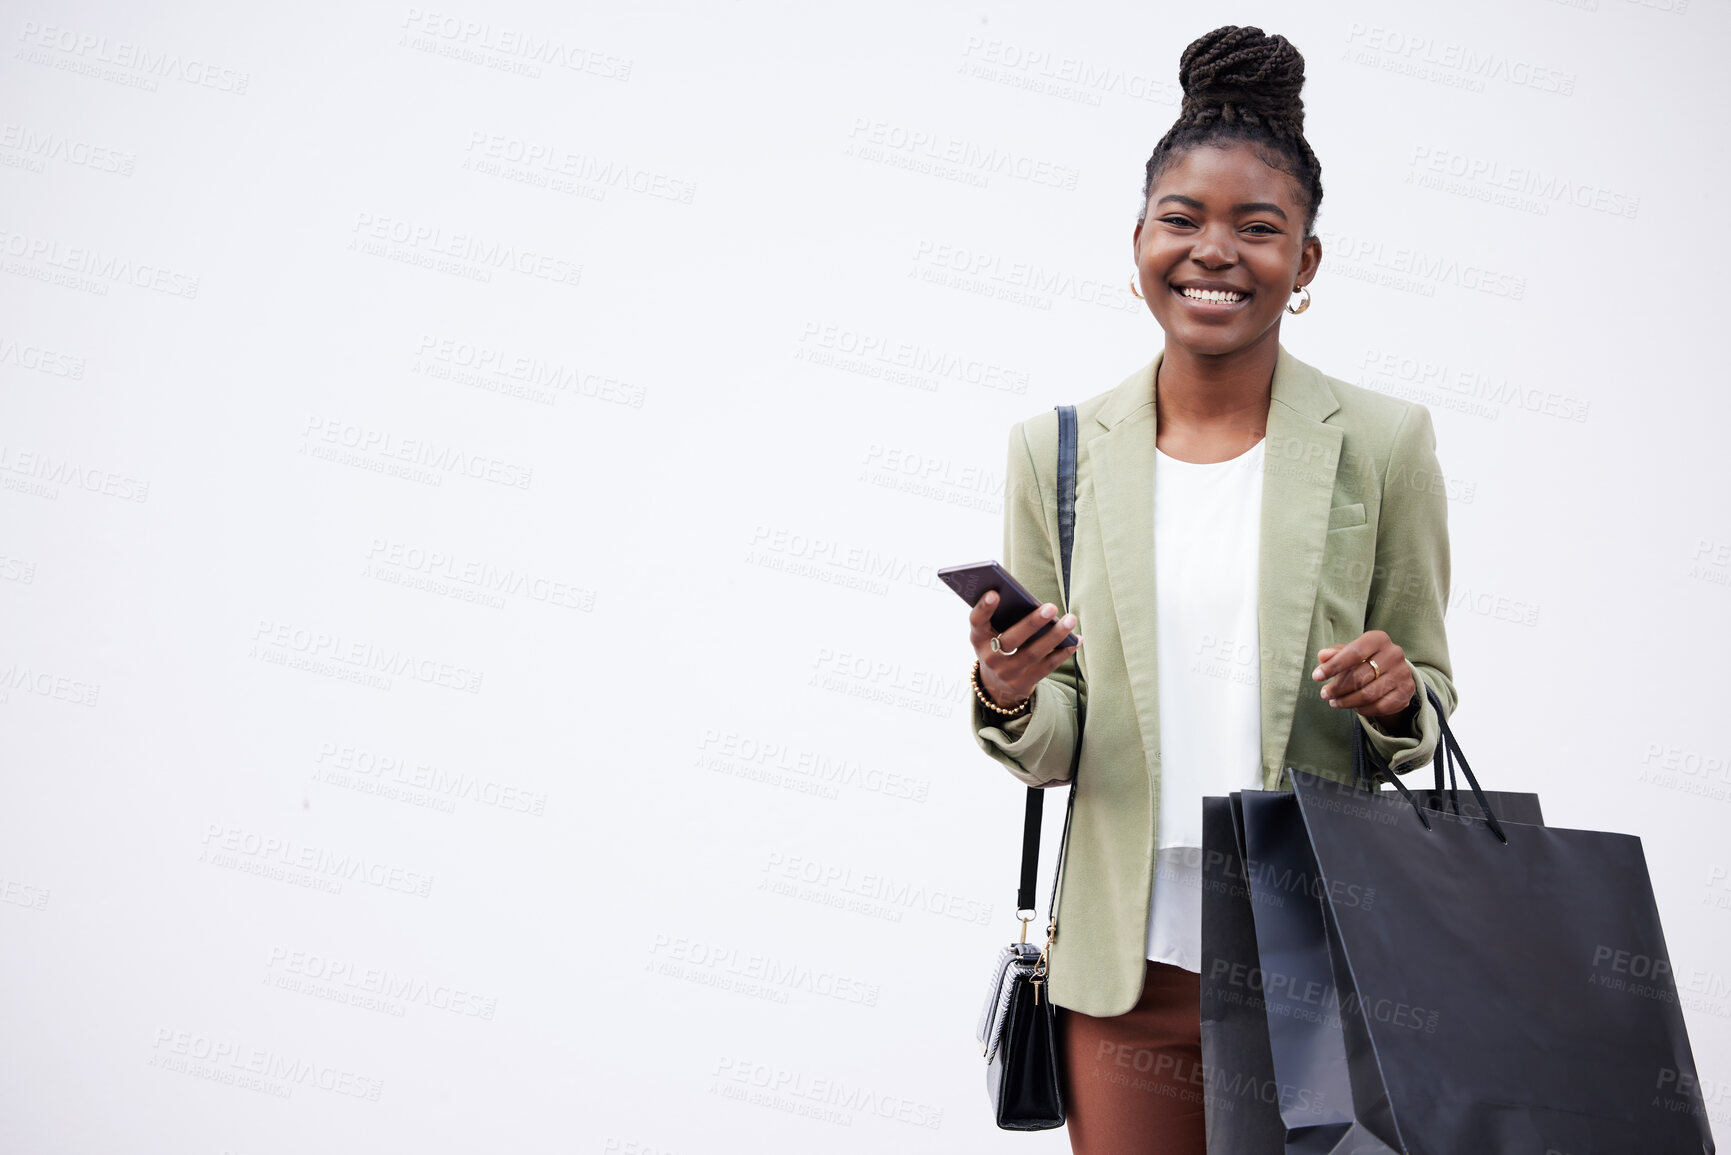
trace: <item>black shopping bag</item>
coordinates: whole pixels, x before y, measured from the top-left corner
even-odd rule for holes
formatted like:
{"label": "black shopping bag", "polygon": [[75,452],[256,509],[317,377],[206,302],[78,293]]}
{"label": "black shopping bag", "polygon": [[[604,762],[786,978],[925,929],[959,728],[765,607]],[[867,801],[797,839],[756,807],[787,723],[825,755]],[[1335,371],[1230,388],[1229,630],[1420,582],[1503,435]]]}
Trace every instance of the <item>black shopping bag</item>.
{"label": "black shopping bag", "polygon": [[[1433,1155],[1560,1151],[1575,1155],[1645,1155],[1656,1152],[1714,1152],[1640,839],[1633,836],[1501,820],[1463,762],[1481,818],[1419,807],[1415,799],[1366,794],[1304,773],[1293,773],[1294,794],[1315,863],[1337,994],[1357,1141],[1335,1150]],[[1371,906],[1341,899],[1353,887],[1376,887]],[[1444,741],[1457,758],[1460,750],[1445,727]]]}
{"label": "black shopping bag", "polygon": [[[1371,916],[1382,897],[1374,879],[1324,879],[1320,874],[1294,793],[1243,792],[1241,803],[1245,869],[1253,913],[1258,965],[1253,978],[1263,995],[1271,1055],[1288,1155],[1345,1151],[1367,1153],[1388,1150],[1362,1128],[1350,1076],[1353,1057],[1348,1047],[1364,1045],[1347,1027],[1359,1010],[1336,982],[1324,902],[1351,907]],[[1542,825],[1542,812],[1536,795],[1486,792],[1481,797],[1500,816],[1505,811]],[[1453,792],[1439,788],[1416,796],[1430,811],[1482,813],[1472,797],[1456,800]],[[1332,801],[1339,808],[1354,808],[1386,796],[1341,790]],[[1400,1011],[1418,1029],[1434,1029],[1435,1012],[1415,1006]],[[1366,817],[1386,812],[1365,808]],[[1385,795],[1399,803],[1398,793]]]}
{"label": "black shopping bag", "polygon": [[[1204,859],[1202,1017],[1210,1150],[1248,1155],[1348,1151],[1365,1142],[1364,1152],[1381,1150],[1356,1122],[1341,1013],[1321,901],[1323,890],[1293,793],[1248,791],[1204,800]],[[1435,787],[1415,794],[1425,808],[1481,817],[1480,800],[1518,820],[1542,824],[1542,812],[1536,795],[1492,792],[1461,796],[1455,788],[1455,769],[1444,745],[1435,761]],[[1367,789],[1375,772],[1387,773],[1359,733],[1354,774]],[[1340,901],[1369,908],[1376,903],[1375,885],[1348,884],[1334,896]]]}
{"label": "black shopping bag", "polygon": [[1237,816],[1240,796],[1203,798],[1203,857],[1201,1019],[1207,1149],[1212,1152],[1276,1155],[1284,1150],[1286,1131],[1270,1049],[1269,1031],[1258,974],[1257,946],[1249,891],[1243,863],[1242,822]]}

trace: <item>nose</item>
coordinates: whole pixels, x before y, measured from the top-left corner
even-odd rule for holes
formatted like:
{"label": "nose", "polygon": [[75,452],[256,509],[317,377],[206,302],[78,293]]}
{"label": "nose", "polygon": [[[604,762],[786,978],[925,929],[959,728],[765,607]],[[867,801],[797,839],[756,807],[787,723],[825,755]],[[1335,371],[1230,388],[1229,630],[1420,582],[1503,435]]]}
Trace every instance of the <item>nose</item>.
{"label": "nose", "polygon": [[1219,222],[1205,225],[1195,237],[1192,246],[1191,260],[1213,270],[1228,267],[1237,262],[1234,232],[1228,223]]}

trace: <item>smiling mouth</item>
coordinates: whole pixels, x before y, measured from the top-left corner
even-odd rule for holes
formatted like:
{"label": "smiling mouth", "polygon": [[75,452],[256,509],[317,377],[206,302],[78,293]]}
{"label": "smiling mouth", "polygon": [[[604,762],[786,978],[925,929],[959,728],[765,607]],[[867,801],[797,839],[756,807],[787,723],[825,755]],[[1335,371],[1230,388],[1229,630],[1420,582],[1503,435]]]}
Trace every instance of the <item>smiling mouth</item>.
{"label": "smiling mouth", "polygon": [[1217,290],[1188,287],[1177,288],[1178,293],[1188,299],[1202,302],[1227,304],[1236,303],[1247,298],[1248,294],[1229,290]]}

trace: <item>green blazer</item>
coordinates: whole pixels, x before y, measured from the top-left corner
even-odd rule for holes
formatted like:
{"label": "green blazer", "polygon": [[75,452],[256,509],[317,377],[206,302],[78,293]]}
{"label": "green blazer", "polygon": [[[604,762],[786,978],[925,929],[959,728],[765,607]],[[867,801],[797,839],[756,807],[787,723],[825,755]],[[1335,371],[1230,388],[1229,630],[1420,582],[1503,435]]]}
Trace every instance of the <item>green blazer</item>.
{"label": "green blazer", "polygon": [[[1289,766],[1350,782],[1352,727],[1362,724],[1379,753],[1398,771],[1427,763],[1439,735],[1435,711],[1426,701],[1411,733],[1393,733],[1323,701],[1311,676],[1318,650],[1380,628],[1404,648],[1415,675],[1453,712],[1455,700],[1444,629],[1449,577],[1446,500],[1428,410],[1324,375],[1281,349],[1273,377],[1266,433],[1258,576],[1262,768],[1266,789],[1290,788],[1282,773]],[[1069,847],[1060,881],[1058,930],[1049,962],[1053,1003],[1095,1016],[1122,1015],[1140,998],[1158,822],[1161,766],[1153,545],[1156,359],[1111,390],[1077,405],[1079,450],[1070,610],[1078,615],[1081,651],[1036,687],[1031,712],[1002,724],[976,702],[969,716],[978,745],[1019,780],[1036,788],[1068,783],[1079,687],[1086,719]],[[1064,606],[1056,514],[1057,414],[1049,411],[1015,425],[1010,434],[1005,493],[1005,566],[1039,599]]]}

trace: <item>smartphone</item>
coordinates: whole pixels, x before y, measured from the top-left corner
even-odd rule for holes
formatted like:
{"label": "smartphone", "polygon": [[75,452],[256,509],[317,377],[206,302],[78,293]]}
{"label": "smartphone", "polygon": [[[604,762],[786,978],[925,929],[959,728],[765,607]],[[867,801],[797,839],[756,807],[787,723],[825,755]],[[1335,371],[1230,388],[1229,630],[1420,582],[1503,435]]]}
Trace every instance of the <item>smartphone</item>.
{"label": "smartphone", "polygon": [[[992,560],[942,568],[937,571],[937,576],[955,591],[972,608],[988,590],[997,590],[1000,599],[991,619],[992,627],[1001,633],[1038,609],[1041,604],[996,561]],[[1059,648],[1078,645],[1079,638],[1072,632],[1059,644]],[[1056,624],[1055,619],[1029,637],[1028,641],[1039,638]]]}

